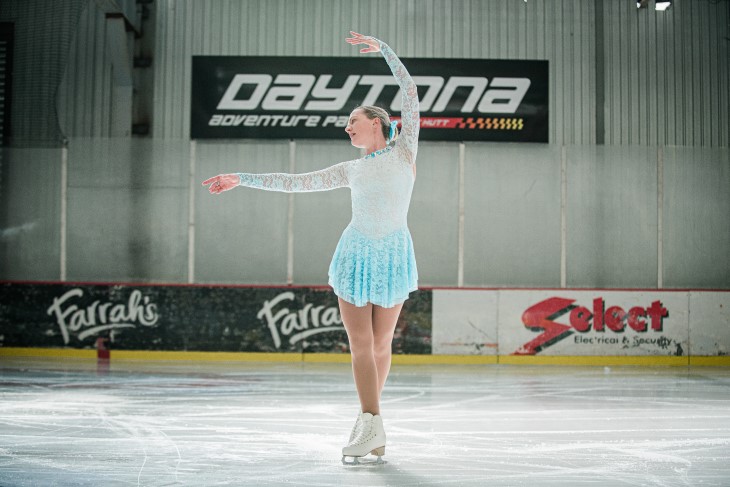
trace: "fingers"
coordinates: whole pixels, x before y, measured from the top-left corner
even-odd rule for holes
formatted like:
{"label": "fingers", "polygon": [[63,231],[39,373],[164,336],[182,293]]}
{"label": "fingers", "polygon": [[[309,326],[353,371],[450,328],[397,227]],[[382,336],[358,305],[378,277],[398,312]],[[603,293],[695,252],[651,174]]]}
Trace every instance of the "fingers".
{"label": "fingers", "polygon": [[202,182],[202,186],[206,186],[220,179],[220,176],[215,176],[213,177],[208,179]]}
{"label": "fingers", "polygon": [[212,194],[219,194],[225,191],[230,188],[225,188],[222,186],[214,184],[209,188],[209,192]]}
{"label": "fingers", "polygon": [[372,38],[370,36],[366,36],[355,32],[350,30],[350,35],[351,33],[352,37],[346,38],[346,42],[353,44],[367,43],[372,42]]}
{"label": "fingers", "polygon": [[352,45],[365,44],[368,46],[359,50],[360,53],[375,53],[380,52],[380,45],[377,40],[370,36],[365,36],[350,30],[352,37],[346,38],[346,42]]}
{"label": "fingers", "polygon": [[204,187],[205,186],[210,185],[208,188],[209,193],[214,194],[219,194],[224,191],[231,188],[225,187],[220,183],[224,182],[221,175],[217,176],[213,177],[206,180],[202,183]]}

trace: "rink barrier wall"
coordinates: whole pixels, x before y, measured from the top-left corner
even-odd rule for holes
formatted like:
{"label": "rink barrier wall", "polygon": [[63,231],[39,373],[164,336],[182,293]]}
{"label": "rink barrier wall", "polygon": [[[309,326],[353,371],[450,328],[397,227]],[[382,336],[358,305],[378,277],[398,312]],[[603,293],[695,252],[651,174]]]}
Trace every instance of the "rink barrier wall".
{"label": "rink barrier wall", "polygon": [[[216,362],[296,362],[319,363],[337,363],[350,364],[350,354],[324,353],[285,353],[247,352],[196,352],[125,350],[112,350],[111,355],[111,360],[134,361],[193,361]],[[498,363],[498,356],[416,355],[393,355],[393,364],[400,365],[441,364],[467,365],[494,364]],[[0,357],[50,358],[61,359],[97,359],[97,351],[89,349],[27,348],[19,348],[5,347],[0,349]]]}
{"label": "rink barrier wall", "polygon": [[[0,281],[0,356],[47,356],[63,358],[94,358],[98,339],[109,341],[113,357],[124,360],[194,360],[217,361],[349,362],[349,347],[334,293],[327,286],[244,286],[114,283],[73,283]],[[528,289],[424,288],[410,296],[397,323],[393,344],[395,364],[529,364],[620,365],[730,365],[730,291],[702,290],[610,289]]]}
{"label": "rink barrier wall", "polygon": [[[730,356],[706,357],[674,357],[652,356],[615,357],[599,356],[532,356],[498,355],[488,356],[466,355],[393,355],[393,365],[544,365],[567,366],[636,366],[649,367],[664,366],[725,367],[730,366]],[[111,361],[179,361],[226,362],[333,363],[350,364],[350,354],[292,353],[238,352],[187,352],[112,350]],[[35,348],[6,348],[0,348],[0,357],[29,358],[46,358],[62,360],[97,360],[97,350],[83,349]]]}

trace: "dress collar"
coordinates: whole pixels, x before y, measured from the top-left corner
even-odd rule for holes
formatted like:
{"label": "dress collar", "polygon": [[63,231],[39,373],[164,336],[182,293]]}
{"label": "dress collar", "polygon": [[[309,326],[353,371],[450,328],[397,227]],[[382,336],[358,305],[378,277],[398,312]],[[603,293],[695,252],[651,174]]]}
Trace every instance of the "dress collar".
{"label": "dress collar", "polygon": [[393,146],[386,146],[385,148],[372,152],[364,156],[363,159],[373,158],[381,154],[388,152],[392,150]]}

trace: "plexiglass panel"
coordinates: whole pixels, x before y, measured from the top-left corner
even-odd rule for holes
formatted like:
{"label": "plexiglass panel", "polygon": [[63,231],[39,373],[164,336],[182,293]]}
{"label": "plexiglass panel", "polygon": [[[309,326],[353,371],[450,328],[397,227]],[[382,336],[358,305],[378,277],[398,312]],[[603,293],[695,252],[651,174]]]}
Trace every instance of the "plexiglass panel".
{"label": "plexiglass panel", "polygon": [[[211,283],[286,284],[287,249],[288,194],[239,187],[219,195],[209,195],[201,185],[200,191],[196,192],[195,236],[195,282]],[[221,173],[242,172],[258,173],[289,172],[289,141],[276,142],[196,143],[196,174],[199,182]]]}
{"label": "plexiglass panel", "polygon": [[459,144],[448,143],[420,142],[417,160],[417,176],[412,197],[408,221],[414,242],[419,276],[419,286],[457,286],[458,260],[458,212],[459,190]]}
{"label": "plexiglass panel", "polygon": [[657,169],[656,148],[607,146],[570,146],[566,148],[567,166],[567,287],[628,287],[651,288],[657,286]]}
{"label": "plexiglass panel", "polygon": [[712,149],[671,147],[664,149],[664,180],[663,275],[665,287],[686,288],[730,288],[730,149]]}
{"label": "plexiglass panel", "polygon": [[78,138],[70,141],[69,150],[68,227],[68,279],[86,281],[124,281],[185,282],[187,274],[187,231],[188,205],[189,141],[177,140],[168,141],[145,139]]}
{"label": "plexiglass panel", "polygon": [[0,278],[5,279],[32,280],[57,280],[60,276],[60,243],[61,171],[62,149],[2,149],[0,196]]}
{"label": "plexiglass panel", "polygon": [[[191,148],[195,158],[194,205],[194,278],[201,283],[286,284],[290,194],[238,188],[218,196],[209,195],[200,183],[208,177],[225,172],[290,172],[290,141],[218,143],[181,140],[72,138],[68,148],[67,229],[67,279],[74,281],[126,281],[187,282],[188,274],[189,179]],[[603,146],[566,146],[567,287],[657,287],[659,254],[658,163],[663,163],[662,272],[664,288],[730,288],[730,152],[726,149],[661,148]],[[471,143],[465,146],[465,198],[464,285],[471,286],[559,287],[560,283],[561,146]],[[59,280],[61,264],[61,149],[4,149],[0,187],[0,279]],[[456,286],[458,259],[459,144],[423,142],[419,153],[418,170],[409,216],[422,286]],[[327,284],[327,269],[337,240],[350,218],[350,193],[344,189],[328,192],[293,195],[293,280],[299,284]],[[342,142],[300,141],[294,145],[295,172],[307,172],[359,156],[358,151]]]}
{"label": "plexiglass panel", "polygon": [[561,197],[560,174],[560,148],[544,145],[471,143],[466,145],[465,184],[465,222],[464,275],[465,285],[473,286],[560,286],[560,205]]}
{"label": "plexiglass panel", "polygon": [[68,261],[68,279],[74,281],[129,281],[184,282],[187,274],[187,190],[178,188],[75,188],[69,192]]}
{"label": "plexiglass panel", "polygon": [[72,138],[69,144],[69,188],[84,187],[88,188],[109,187],[119,188],[124,187],[141,188],[164,187],[187,188],[190,162],[189,155],[190,142],[186,140],[172,140],[125,138]]}

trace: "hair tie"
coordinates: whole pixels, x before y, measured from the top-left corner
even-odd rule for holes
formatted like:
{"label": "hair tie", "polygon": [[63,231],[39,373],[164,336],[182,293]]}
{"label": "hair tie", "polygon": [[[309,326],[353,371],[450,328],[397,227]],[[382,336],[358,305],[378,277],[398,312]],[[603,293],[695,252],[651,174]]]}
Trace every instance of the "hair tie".
{"label": "hair tie", "polygon": [[397,127],[398,122],[393,120],[390,124],[390,128],[389,133],[388,142],[392,141],[396,139],[398,134]]}

